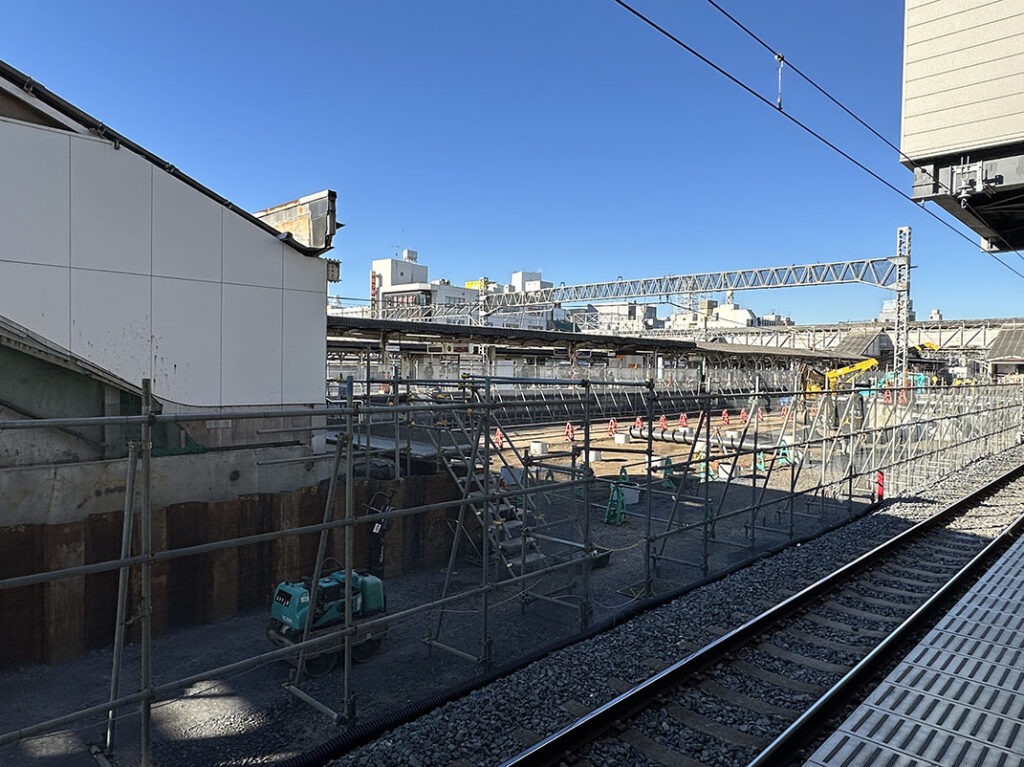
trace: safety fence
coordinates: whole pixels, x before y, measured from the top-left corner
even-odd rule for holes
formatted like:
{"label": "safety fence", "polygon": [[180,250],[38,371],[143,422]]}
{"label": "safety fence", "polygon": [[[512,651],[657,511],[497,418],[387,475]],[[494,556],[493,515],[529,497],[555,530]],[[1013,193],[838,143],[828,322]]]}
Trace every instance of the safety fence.
{"label": "safety fence", "polygon": [[[84,427],[127,438],[127,458],[91,464],[0,468],[0,493],[8,513],[0,532],[0,760],[16,763],[33,753],[87,750],[120,764],[197,763],[195,747],[217,751],[218,759],[250,757],[280,747],[280,735],[313,714],[344,727],[381,714],[561,640],[653,597],[673,593],[857,517],[881,499],[900,496],[1019,442],[1024,408],[1021,385],[889,388],[824,392],[763,390],[760,385],[713,392],[642,382],[466,377],[455,380],[371,379],[362,397],[351,379],[329,407],[175,414],[157,412],[147,383],[140,416],[0,421],[0,438],[33,429],[41,436]],[[271,448],[153,455],[153,434],[172,426],[198,437],[218,421],[266,422],[281,439]],[[211,690],[244,706],[265,706],[275,735],[228,717],[237,730],[213,739],[200,726]],[[53,687],[13,685],[28,663],[34,677],[86,691],[75,698],[53,697]],[[296,699],[306,706],[281,707],[280,699]],[[298,739],[284,750],[313,745]]]}

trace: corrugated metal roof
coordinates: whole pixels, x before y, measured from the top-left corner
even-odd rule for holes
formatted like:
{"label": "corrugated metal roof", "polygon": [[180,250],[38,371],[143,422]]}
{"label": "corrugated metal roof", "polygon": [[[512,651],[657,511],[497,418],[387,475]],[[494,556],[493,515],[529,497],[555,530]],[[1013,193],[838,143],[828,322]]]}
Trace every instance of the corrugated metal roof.
{"label": "corrugated metal roof", "polygon": [[1024,327],[1011,327],[1001,329],[991,345],[987,357],[988,361],[1017,361],[1024,360]]}
{"label": "corrugated metal roof", "polygon": [[868,350],[883,331],[875,329],[860,329],[852,331],[834,347],[834,352],[838,356],[862,358],[868,355]]}

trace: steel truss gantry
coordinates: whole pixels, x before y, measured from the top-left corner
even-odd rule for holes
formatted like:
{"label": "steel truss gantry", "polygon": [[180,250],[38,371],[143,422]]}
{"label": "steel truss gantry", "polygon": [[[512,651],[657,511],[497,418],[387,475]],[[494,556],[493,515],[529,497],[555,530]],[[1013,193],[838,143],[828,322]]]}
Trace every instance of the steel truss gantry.
{"label": "steel truss gantry", "polygon": [[891,258],[874,259],[762,268],[625,280],[556,287],[527,292],[488,294],[480,300],[484,313],[505,309],[550,303],[580,303],[641,298],[651,298],[742,290],[804,286],[859,283],[892,288],[898,279],[895,264]]}
{"label": "steel truss gantry", "polygon": [[382,310],[386,319],[464,323],[481,322],[498,313],[517,312],[547,306],[658,298],[667,300],[674,296],[691,297],[695,295],[730,291],[845,284],[864,284],[898,291],[906,281],[898,256],[892,257],[700,273],[560,286],[532,291],[483,294],[477,302],[445,305],[387,307]]}

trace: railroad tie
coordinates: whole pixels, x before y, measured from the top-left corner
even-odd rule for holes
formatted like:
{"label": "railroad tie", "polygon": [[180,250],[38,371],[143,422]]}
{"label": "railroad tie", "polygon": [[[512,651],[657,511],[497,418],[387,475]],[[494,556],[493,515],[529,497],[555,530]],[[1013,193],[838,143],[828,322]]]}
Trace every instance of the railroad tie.
{"label": "railroad tie", "polygon": [[679,723],[695,731],[705,733],[714,737],[720,741],[743,747],[762,748],[768,744],[769,739],[750,733],[741,731],[727,725],[721,724],[713,719],[691,710],[677,703],[669,703],[661,710],[666,714]]}
{"label": "railroad tie", "polygon": [[735,629],[737,627],[728,628],[713,624],[708,624],[703,627],[705,631],[709,632],[716,639],[727,634]]}
{"label": "railroad tie", "polygon": [[629,728],[617,736],[619,740],[632,746],[644,756],[651,760],[667,767],[707,767],[703,763],[681,754],[652,739],[635,728]]}
{"label": "railroad tie", "polygon": [[801,709],[792,709],[765,702],[755,697],[738,692],[726,686],[712,680],[704,680],[697,685],[703,690],[729,704],[768,715],[778,716],[792,721],[801,713]]}
{"label": "railroad tie", "polygon": [[858,617],[882,623],[898,624],[901,620],[895,617],[857,609],[843,604],[835,600],[831,599],[824,602],[824,605],[834,610]]}
{"label": "railroad tie", "polygon": [[799,653],[784,649],[769,641],[758,644],[756,648],[760,651],[777,658],[797,665],[822,671],[826,673],[831,673],[841,675],[849,671],[850,665],[832,663],[808,657]]}
{"label": "railroad tie", "polygon": [[805,620],[840,631],[852,636],[862,636],[874,639],[882,639],[888,636],[888,632],[881,631],[859,627],[855,625],[829,619],[812,613],[801,616],[801,619]]}
{"label": "railroad tie", "polygon": [[[884,585],[880,583],[875,579],[871,579],[866,585],[871,589],[883,593],[889,594],[900,597],[912,598],[922,602],[937,590],[934,586],[927,591],[912,591]],[[903,583],[903,579],[894,576],[893,580]]]}
{"label": "railroad tie", "polygon": [[636,685],[616,676],[611,676],[606,681],[606,685],[617,694],[621,694],[634,688]]}
{"label": "railroad tie", "polygon": [[827,649],[854,654],[858,656],[866,654],[871,648],[842,641],[823,637],[812,632],[805,631],[792,627],[788,627],[782,630],[790,636],[810,644],[813,644]]}
{"label": "railroad tie", "polygon": [[895,571],[898,573],[908,573],[917,577],[916,581],[900,575],[901,579],[934,589],[943,584],[946,579],[938,575],[933,571],[926,571],[903,564],[891,564],[886,568],[885,572]]}
{"label": "railroad tie", "polygon": [[570,715],[578,718],[590,713],[593,709],[593,707],[574,700],[567,700],[560,707]]}
{"label": "railroad tie", "polygon": [[[651,656],[645,659],[644,663],[646,667],[657,673],[672,665],[676,661],[669,661],[663,658]],[[689,654],[700,647],[697,645],[692,645],[688,643],[680,643],[679,647],[684,653]]]}
{"label": "railroad tie", "polygon": [[[844,589],[840,595],[864,604],[870,606],[874,606],[891,609],[906,608],[910,606],[894,601],[896,600],[881,599],[860,594],[856,590],[848,589]],[[869,588],[871,587],[867,584],[858,584]],[[922,601],[919,596],[919,601]]]}
{"label": "railroad tie", "polygon": [[787,676],[770,671],[747,661],[736,659],[729,665],[738,672],[770,683],[782,688],[818,696],[824,693],[826,688],[799,680],[793,679]]}
{"label": "railroad tie", "polygon": [[[649,759],[667,767],[707,767],[701,763],[680,754],[650,738],[634,728],[627,728],[617,735],[618,739],[632,746]],[[592,707],[575,701],[567,701],[562,706],[563,710],[575,717],[582,717],[592,712]],[[589,763],[585,761],[573,762],[573,767],[586,767]]]}
{"label": "railroad tie", "polygon": [[529,747],[541,741],[545,737],[541,735],[522,727],[517,727],[510,732],[512,739],[524,746]]}

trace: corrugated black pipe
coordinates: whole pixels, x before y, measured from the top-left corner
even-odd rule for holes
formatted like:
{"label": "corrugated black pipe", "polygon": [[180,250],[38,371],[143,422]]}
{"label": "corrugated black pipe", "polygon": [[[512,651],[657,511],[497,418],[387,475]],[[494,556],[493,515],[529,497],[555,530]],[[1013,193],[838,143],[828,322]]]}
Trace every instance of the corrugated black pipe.
{"label": "corrugated black pipe", "polygon": [[[337,758],[360,746],[377,739],[386,732],[423,716],[444,705],[467,695],[519,670],[553,653],[609,630],[647,611],[665,604],[691,591],[722,579],[752,564],[747,562],[738,564],[720,573],[689,585],[636,603],[633,607],[596,623],[583,632],[550,644],[529,654],[462,683],[453,686],[426,698],[406,705],[390,713],[358,725],[304,752],[278,763],[277,767],[323,767],[329,760]],[[765,551],[759,559],[775,554],[795,544],[809,541],[849,523],[852,519],[810,535],[782,544]],[[877,503],[868,506],[853,518],[859,518],[879,508],[883,504]]]}

